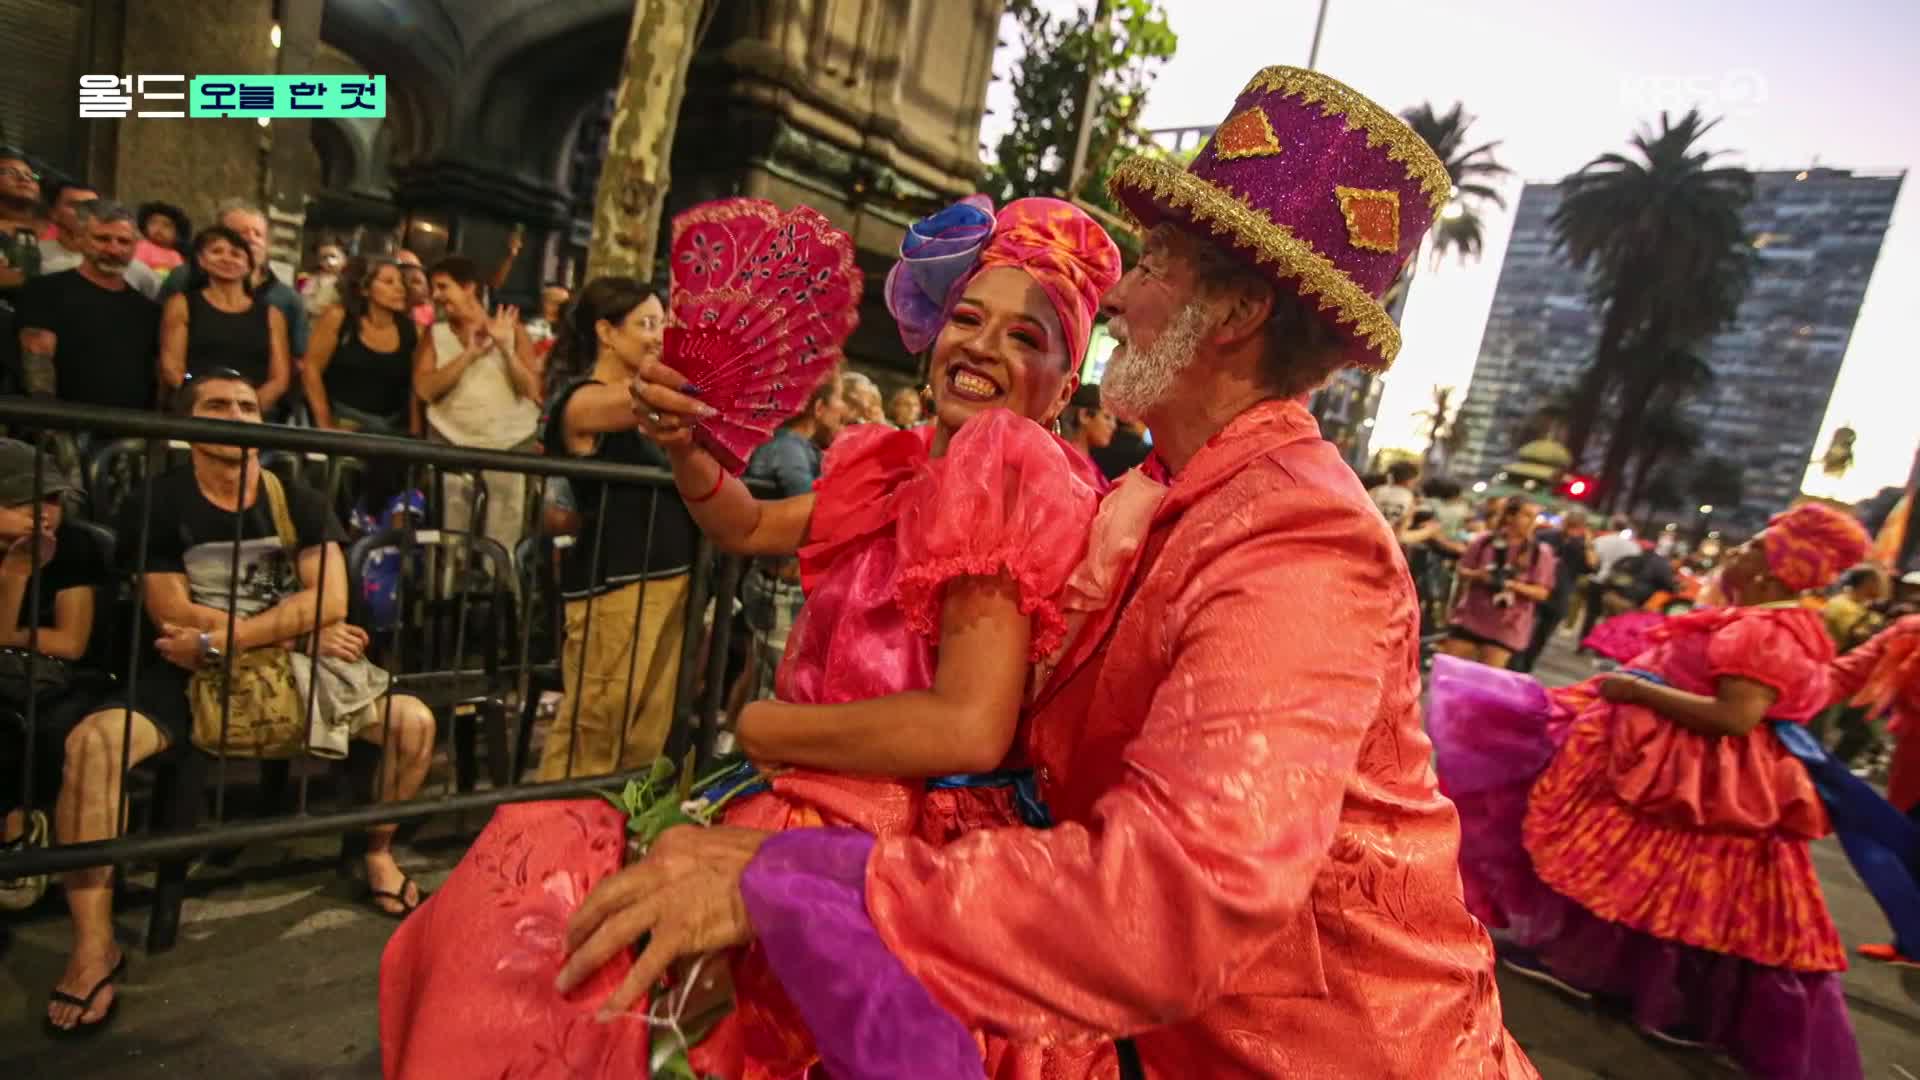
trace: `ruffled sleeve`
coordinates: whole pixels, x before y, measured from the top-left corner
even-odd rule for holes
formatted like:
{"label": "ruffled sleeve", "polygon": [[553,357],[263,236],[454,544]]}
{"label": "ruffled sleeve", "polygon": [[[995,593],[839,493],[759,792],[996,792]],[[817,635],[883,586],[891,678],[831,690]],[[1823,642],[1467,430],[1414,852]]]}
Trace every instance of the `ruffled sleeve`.
{"label": "ruffled sleeve", "polygon": [[1706,647],[1707,667],[1713,678],[1735,677],[1748,679],[1770,687],[1780,696],[1769,716],[1775,719],[1799,719],[1824,707],[1826,695],[1826,669],[1833,656],[1833,648],[1818,614],[1796,608],[1742,613],[1713,632]]}
{"label": "ruffled sleeve", "polygon": [[898,513],[898,494],[926,460],[930,432],[924,429],[898,431],[887,425],[864,424],[849,427],[838,436],[824,458],[806,543],[798,550],[804,588],[811,594],[817,581],[845,545],[888,525]]}
{"label": "ruffled sleeve", "polygon": [[1006,575],[1017,584],[1020,610],[1034,619],[1029,658],[1036,662],[1056,649],[1066,632],[1058,594],[1084,552],[1099,493],[1062,444],[1036,424],[1002,409],[972,419],[953,437],[946,456],[929,462],[926,473],[902,497],[899,532],[901,560],[895,595],[910,627],[929,638],[938,638],[945,585],[956,577]]}

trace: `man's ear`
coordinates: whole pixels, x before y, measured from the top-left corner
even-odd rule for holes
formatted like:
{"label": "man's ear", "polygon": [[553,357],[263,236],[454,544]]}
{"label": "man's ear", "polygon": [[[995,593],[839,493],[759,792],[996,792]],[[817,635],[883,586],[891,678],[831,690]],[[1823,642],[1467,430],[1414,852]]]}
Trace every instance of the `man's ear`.
{"label": "man's ear", "polygon": [[1235,288],[1223,298],[1222,315],[1209,336],[1213,344],[1223,346],[1237,345],[1259,333],[1272,316],[1276,300],[1272,287],[1243,285]]}

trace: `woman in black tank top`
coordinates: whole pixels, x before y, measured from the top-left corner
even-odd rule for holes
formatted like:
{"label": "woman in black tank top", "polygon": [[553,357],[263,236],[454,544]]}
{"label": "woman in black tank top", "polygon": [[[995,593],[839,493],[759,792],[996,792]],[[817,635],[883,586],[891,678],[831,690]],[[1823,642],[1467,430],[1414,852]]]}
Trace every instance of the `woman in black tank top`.
{"label": "woman in black tank top", "polygon": [[302,371],[302,383],[317,426],[382,434],[413,434],[413,357],[419,334],[407,311],[406,287],[398,264],[385,258],[355,257],[340,280],[342,304],[331,307],[320,315]]}
{"label": "woman in black tank top", "polygon": [[162,322],[161,369],[168,386],[177,387],[189,373],[225,368],[240,372],[256,387],[262,412],[269,413],[287,391],[292,381],[286,322],[280,311],[248,290],[254,269],[252,252],[244,239],[231,229],[218,225],[202,230],[193,243],[193,269],[185,292],[167,299]]}

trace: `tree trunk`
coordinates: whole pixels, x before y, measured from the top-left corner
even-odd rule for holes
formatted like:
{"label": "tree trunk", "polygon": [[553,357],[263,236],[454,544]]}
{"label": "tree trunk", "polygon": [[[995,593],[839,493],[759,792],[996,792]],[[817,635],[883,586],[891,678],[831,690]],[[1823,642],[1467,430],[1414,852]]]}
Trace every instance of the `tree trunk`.
{"label": "tree trunk", "polygon": [[629,38],[610,131],[607,154],[597,185],[586,278],[620,274],[651,282],[664,198],[668,188],[670,156],[686,81],[702,14],[702,0],[635,0]]}
{"label": "tree trunk", "polygon": [[1657,376],[1639,372],[1623,386],[1620,402],[1620,412],[1610,432],[1606,455],[1600,477],[1603,493],[1603,510],[1610,512],[1621,498],[1628,465],[1640,435],[1649,401],[1657,382]]}
{"label": "tree trunk", "polygon": [[1620,376],[1621,350],[1626,334],[1623,319],[1618,313],[1618,303],[1608,305],[1593,364],[1582,374],[1574,412],[1568,418],[1569,427],[1566,445],[1576,469],[1582,468],[1589,441],[1598,424],[1609,391]]}

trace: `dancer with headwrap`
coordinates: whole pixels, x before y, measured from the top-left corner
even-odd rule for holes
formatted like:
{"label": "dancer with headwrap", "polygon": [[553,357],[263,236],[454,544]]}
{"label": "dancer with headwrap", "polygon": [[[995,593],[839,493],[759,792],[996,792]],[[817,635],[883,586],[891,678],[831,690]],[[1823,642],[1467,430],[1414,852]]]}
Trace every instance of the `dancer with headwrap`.
{"label": "dancer with headwrap", "polygon": [[1833,647],[1818,614],[1799,603],[1800,594],[1825,586],[1865,554],[1868,535],[1853,518],[1819,504],[1804,504],[1775,517],[1763,532],[1728,556],[1719,584],[1727,605],[1672,618],[1653,632],[1654,645],[1627,670],[1549,692],[1530,679],[1445,658],[1436,660],[1429,720],[1441,781],[1462,814],[1462,868],[1470,909],[1504,936],[1503,960],[1514,970],[1578,996],[1626,997],[1642,1030],[1667,1043],[1718,1046],[1757,1077],[1835,1080],[1862,1075],[1840,979],[1847,962],[1812,863],[1809,843],[1833,829],[1812,775],[1790,747],[1802,725],[1826,706]]}
{"label": "dancer with headwrap", "polygon": [[[1024,756],[1023,714],[1035,661],[1057,650],[1067,629],[1058,596],[1082,554],[1105,481],[1086,458],[1047,430],[1074,394],[1100,296],[1121,276],[1120,253],[1102,228],[1074,205],[1049,198],[1020,199],[997,210],[977,195],[911,228],[885,294],[909,351],[930,350],[933,423],[902,432],[884,424],[849,428],[836,439],[812,494],[759,501],[693,438],[683,419],[636,405],[642,433],[668,453],[678,488],[696,522],[722,550],[757,556],[798,556],[808,599],[792,630],[773,699],[748,706],[739,720],[737,742],[757,764],[780,767],[769,788],[730,804],[724,821],[770,831],[825,824],[943,844],[978,827],[1046,824]],[[543,972],[549,984],[561,958],[549,935],[624,847],[624,818],[609,807],[577,801],[502,808],[450,882],[390,946],[383,964],[383,1044],[389,1075],[478,1075],[535,1076],[543,1053],[635,1075],[634,1053],[645,1059],[645,1020],[631,1011],[591,1024],[610,987],[604,980],[567,995],[499,982],[494,964]],[[819,1058],[807,1028],[757,951],[733,958],[735,1010],[691,1056],[697,1071],[730,1077],[801,1077]],[[1059,1075],[1057,1063],[1092,1054],[980,1040],[987,1065],[1019,1075]],[[459,932],[486,903],[527,906],[511,941],[474,941]],[[427,1015],[430,988],[443,988],[454,1017]],[[515,1048],[502,1073],[498,1039]]]}

